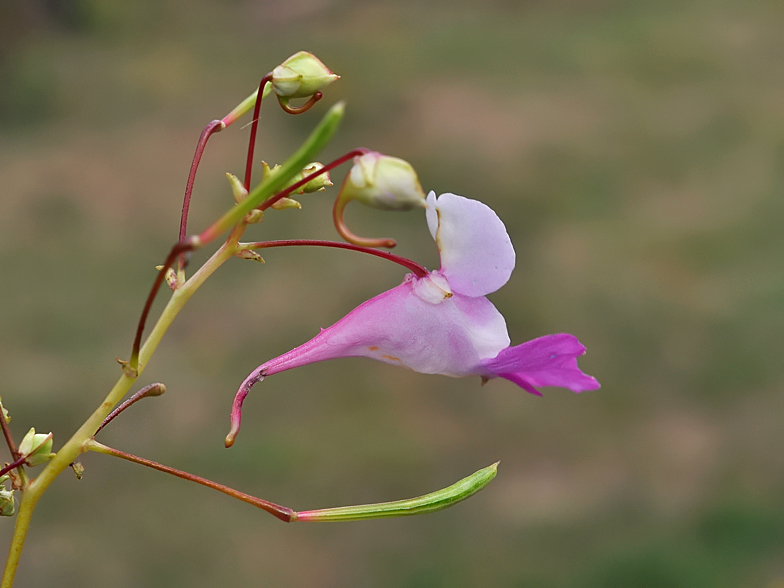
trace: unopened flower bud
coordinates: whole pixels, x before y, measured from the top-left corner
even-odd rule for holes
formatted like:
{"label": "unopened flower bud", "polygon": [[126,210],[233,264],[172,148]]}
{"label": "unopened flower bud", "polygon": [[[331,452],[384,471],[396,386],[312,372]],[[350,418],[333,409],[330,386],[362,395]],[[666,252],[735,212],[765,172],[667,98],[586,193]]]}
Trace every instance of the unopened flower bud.
{"label": "unopened flower bud", "polygon": [[[0,516],[13,516],[15,513],[15,499],[13,490],[6,489],[6,486],[0,486]],[[3,477],[7,479],[7,476]]]}
{"label": "unopened flower bud", "polygon": [[[292,192],[294,194],[299,194],[312,193],[318,191],[323,191],[329,186],[333,185],[328,171],[320,174],[302,186]],[[325,166],[318,162],[311,162],[289,180],[286,187],[291,186],[299,182],[304,178],[323,168]],[[270,168],[267,163],[262,161],[263,178],[275,176],[281,168],[280,164]]]}
{"label": "unopened flower bud", "polygon": [[425,195],[413,167],[407,162],[401,159],[383,155],[377,152],[370,152],[354,158],[354,164],[343,185],[339,199],[344,204],[352,200],[357,200],[371,207],[387,210],[406,210],[416,207],[426,208]]}
{"label": "unopened flower bud", "polygon": [[302,208],[301,204],[297,201],[293,199],[284,197],[278,200],[271,205],[272,208],[276,210],[281,210],[293,208],[300,209]]}
{"label": "unopened flower bud", "polygon": [[263,211],[256,209],[249,211],[244,220],[248,224],[255,224],[263,221]]}
{"label": "unopened flower bud", "polygon": [[45,463],[55,455],[52,451],[53,441],[53,437],[52,433],[46,434],[36,434],[34,428],[31,428],[20,443],[18,450],[21,455],[26,456],[25,463],[31,467]]}
{"label": "unopened flower bud", "polygon": [[[230,173],[225,174],[229,181],[232,191],[234,200],[238,204],[244,200],[247,197],[248,193],[243,184],[238,177]],[[268,168],[265,163],[262,162],[266,171]]]}
{"label": "unopened flower bud", "polygon": [[312,96],[340,77],[331,71],[317,58],[309,52],[300,51],[287,59],[272,71],[272,87],[276,94],[283,98],[304,98]]}
{"label": "unopened flower bud", "polygon": [[11,422],[11,418],[7,410],[2,404],[2,400],[0,397],[0,410],[2,413],[2,418],[4,418],[7,424]]}
{"label": "unopened flower bud", "polygon": [[[311,193],[319,191],[323,191],[328,187],[333,185],[328,171],[320,174],[308,182],[294,193]],[[300,177],[297,181],[314,173],[323,168],[325,166],[318,162],[314,162],[307,165],[302,171]]]}
{"label": "unopened flower bud", "polygon": [[[229,181],[232,191],[234,200],[238,205],[247,197],[248,193],[241,181],[234,174],[226,173],[226,176]],[[248,224],[253,224],[261,222],[263,219],[263,211],[255,209],[246,214],[244,221]],[[264,167],[265,173],[269,172],[269,168],[266,163],[262,162]]]}

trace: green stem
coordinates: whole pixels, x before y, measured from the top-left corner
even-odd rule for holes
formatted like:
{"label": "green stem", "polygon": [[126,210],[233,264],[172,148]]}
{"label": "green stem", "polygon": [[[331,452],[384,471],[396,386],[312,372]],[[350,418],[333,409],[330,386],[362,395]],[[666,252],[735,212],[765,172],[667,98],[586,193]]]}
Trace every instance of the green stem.
{"label": "green stem", "polygon": [[244,225],[238,225],[218,251],[184,284],[174,292],[139,353],[139,369],[137,377],[129,377],[124,372],[102,403],[56,454],[39,476],[31,481],[22,495],[16,519],[15,527],[3,578],[0,588],[11,588],[19,561],[33,512],[41,496],[56,478],[63,471],[84,451],[84,443],[93,436],[112,409],[125,395],[141,373],[174,319],[187,301],[212,273],[228,259],[234,256],[237,250],[237,243],[244,229]]}
{"label": "green stem", "polygon": [[[85,450],[84,445],[87,440],[91,439],[109,413],[125,395],[141,374],[171,323],[187,301],[208,277],[224,262],[238,252],[237,245],[246,225],[242,220],[248,212],[283,188],[290,179],[310,162],[333,136],[344,114],[344,103],[338,103],[331,108],[305,142],[284,164],[279,172],[253,190],[244,201],[235,206],[199,236],[198,243],[205,244],[223,232],[233,227],[228,239],[192,277],[174,292],[138,354],[138,368],[124,372],[102,403],[63,446],[37,478],[25,484],[3,577],[0,588],[11,588],[14,580],[33,512],[41,496],[57,477]],[[256,96],[251,94],[228,118],[239,117],[253,106]]]}

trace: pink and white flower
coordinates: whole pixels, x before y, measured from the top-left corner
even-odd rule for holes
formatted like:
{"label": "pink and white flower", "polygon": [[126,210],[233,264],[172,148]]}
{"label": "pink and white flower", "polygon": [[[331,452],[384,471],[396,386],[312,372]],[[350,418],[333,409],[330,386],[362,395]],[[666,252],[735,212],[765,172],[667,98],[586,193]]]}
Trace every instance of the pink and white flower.
{"label": "pink and white flower", "polygon": [[421,278],[409,273],[402,284],[367,301],[302,345],[261,365],[246,378],[235,397],[231,418],[232,427],[225,444],[230,447],[239,430],[242,404],[251,387],[266,376],[315,362],[342,357],[366,357],[429,374],[441,374],[454,377],[479,376],[484,380],[500,377],[513,382],[532,394],[540,395],[537,386],[559,386],[578,392],[600,388],[597,380],[583,373],[577,365],[577,357],[585,353],[585,347],[571,334],[547,335],[511,348],[504,318],[485,296],[497,290],[507,282],[515,266],[515,253],[504,225],[494,211],[481,202],[448,193],[437,197],[432,191],[427,198],[427,223],[440,251],[441,268]]}

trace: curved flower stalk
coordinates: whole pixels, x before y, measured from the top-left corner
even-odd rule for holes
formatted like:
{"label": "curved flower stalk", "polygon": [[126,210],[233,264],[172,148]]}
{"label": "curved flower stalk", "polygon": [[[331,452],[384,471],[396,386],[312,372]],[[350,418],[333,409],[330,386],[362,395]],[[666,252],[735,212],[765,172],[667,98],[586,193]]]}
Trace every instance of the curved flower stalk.
{"label": "curved flower stalk", "polygon": [[227,447],[232,445],[240,427],[242,404],[251,387],[266,376],[315,362],[341,357],[366,357],[429,374],[441,374],[454,377],[479,376],[485,381],[498,377],[512,381],[530,393],[540,395],[537,386],[559,386],[578,392],[599,388],[599,382],[579,369],[576,358],[585,353],[585,347],[571,334],[548,335],[511,348],[504,317],[485,296],[497,290],[507,282],[515,266],[515,253],[504,225],[494,211],[481,202],[448,193],[437,198],[432,191],[427,198],[426,220],[440,252],[441,268],[421,278],[409,273],[402,284],[363,303],[342,319],[306,343],[261,365],[244,380],[235,398],[231,415],[231,430],[226,439]]}

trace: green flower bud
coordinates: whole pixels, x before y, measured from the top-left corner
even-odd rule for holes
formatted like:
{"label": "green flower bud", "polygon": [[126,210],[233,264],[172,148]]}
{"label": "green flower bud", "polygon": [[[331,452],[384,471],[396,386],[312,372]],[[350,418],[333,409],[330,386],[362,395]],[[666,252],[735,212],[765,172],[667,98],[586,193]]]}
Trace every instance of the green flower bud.
{"label": "green flower bud", "polygon": [[300,51],[287,59],[272,71],[272,87],[276,94],[283,98],[303,98],[312,96],[340,77],[331,71],[317,58],[309,52]]}
{"label": "green flower bud", "polygon": [[253,209],[247,214],[244,221],[248,224],[255,224],[263,221],[263,211],[257,209]]}
{"label": "green flower bud", "polygon": [[[328,187],[334,185],[332,184],[329,172],[324,172],[307,183],[294,193],[311,193],[319,191],[323,191]],[[316,172],[324,167],[324,165],[318,162],[314,162],[307,165],[302,171],[296,182],[303,178]]]}
{"label": "green flower bud", "polygon": [[13,490],[6,489],[5,486],[0,486],[0,516],[13,516],[15,513],[15,499]]}
{"label": "green flower bud", "polygon": [[[239,204],[247,197],[248,193],[243,184],[234,174],[226,173],[227,180],[229,180],[235,202]],[[263,221],[263,211],[255,209],[249,212],[244,219],[247,224],[254,224]],[[269,168],[266,163],[262,162],[265,173],[269,172]]]}
{"label": "green flower bud", "polygon": [[276,210],[281,210],[293,208],[300,209],[302,208],[301,204],[297,201],[293,199],[284,197],[272,204],[271,207]]}
{"label": "green flower bud", "polygon": [[[330,177],[329,172],[324,172],[291,193],[298,194],[312,193],[318,191],[323,191],[329,186],[333,185]],[[286,185],[286,187],[291,186],[324,167],[324,165],[318,162],[313,162],[305,166],[302,171],[293,176],[291,180]],[[266,162],[262,161],[262,169],[264,178],[272,177],[279,172],[282,166],[276,165],[271,168]],[[290,208],[290,205],[282,208]],[[276,208],[274,204],[272,208]]]}
{"label": "green flower bud", "polygon": [[339,199],[344,206],[348,201],[355,200],[372,207],[387,210],[406,210],[416,207],[426,208],[425,195],[413,167],[407,162],[401,159],[383,155],[377,152],[369,152],[354,159],[354,164],[342,187]]}
{"label": "green flower bud", "polygon": [[21,455],[26,456],[25,463],[31,467],[34,467],[45,463],[55,455],[52,451],[53,441],[53,434],[36,434],[34,428],[31,428],[20,443],[18,450]]}
{"label": "green flower bud", "polygon": [[[248,196],[248,191],[244,187],[243,183],[239,179],[238,177],[230,173],[226,173],[227,180],[229,180],[235,202],[238,204],[244,200]],[[268,168],[265,163],[262,162],[266,171]]]}

